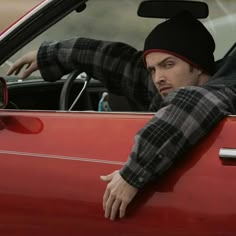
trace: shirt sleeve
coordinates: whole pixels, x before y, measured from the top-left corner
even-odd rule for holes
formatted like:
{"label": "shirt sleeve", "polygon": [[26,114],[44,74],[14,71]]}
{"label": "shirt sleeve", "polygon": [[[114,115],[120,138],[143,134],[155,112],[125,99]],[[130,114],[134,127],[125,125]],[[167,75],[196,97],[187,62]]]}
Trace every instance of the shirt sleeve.
{"label": "shirt sleeve", "polygon": [[80,72],[85,72],[93,78],[99,80],[104,83],[105,87],[111,92],[118,95],[123,95],[135,103],[139,110],[147,110],[149,106],[151,98],[154,94],[150,94],[150,83],[148,73],[143,63],[142,52],[126,44],[118,42],[112,42],[96,40],[84,38],[74,38],[69,40],[49,42],[45,42],[40,46],[37,59],[40,71],[43,78],[48,81],[55,81],[76,69],[82,70]]}
{"label": "shirt sleeve", "polygon": [[195,144],[226,116],[235,112],[234,104],[236,95],[236,89],[219,85],[219,86],[188,87],[179,89],[167,96],[165,100],[165,106],[158,111],[146,126],[137,133],[134,146],[126,164],[120,171],[121,176],[130,184],[135,187],[141,188],[155,176],[156,178],[171,167],[175,160],[188,150]]}

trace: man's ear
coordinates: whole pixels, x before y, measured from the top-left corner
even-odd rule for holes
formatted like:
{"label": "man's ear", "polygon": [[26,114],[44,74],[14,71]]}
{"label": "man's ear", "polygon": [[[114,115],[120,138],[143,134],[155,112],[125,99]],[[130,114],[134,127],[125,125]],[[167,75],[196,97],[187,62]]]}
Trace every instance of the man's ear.
{"label": "man's ear", "polygon": [[202,71],[199,71],[198,78],[198,80],[199,84],[197,85],[202,85],[208,81],[209,77],[209,75],[208,75]]}

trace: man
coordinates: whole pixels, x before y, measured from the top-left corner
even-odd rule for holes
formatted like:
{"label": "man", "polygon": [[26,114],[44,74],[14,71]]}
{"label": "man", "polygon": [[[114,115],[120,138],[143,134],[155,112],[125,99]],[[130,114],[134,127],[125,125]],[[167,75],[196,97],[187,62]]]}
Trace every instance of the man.
{"label": "man", "polygon": [[[150,33],[145,41],[143,53],[123,43],[114,43],[88,39],[74,39],[58,42],[46,43],[42,44],[38,52],[33,52],[18,60],[8,72],[9,75],[14,72],[18,74],[24,65],[29,64],[23,75],[23,79],[39,68],[44,80],[55,81],[63,75],[69,73],[75,69],[80,68],[94,78],[101,80],[111,92],[125,95],[138,110],[145,110],[149,107],[150,111],[157,111],[154,117],[136,134],[135,143],[127,162],[121,169],[100,178],[108,183],[103,199],[103,206],[105,213],[105,217],[114,220],[117,216],[124,217],[128,205],[140,189],[153,179],[164,173],[179,158],[205,135],[221,120],[226,116],[235,112],[234,101],[236,97],[236,87],[234,83],[229,86],[225,86],[226,82],[230,80],[226,75],[222,81],[220,72],[218,78],[209,80],[210,75],[215,74],[213,54],[215,47],[213,38],[203,25],[190,14],[184,11],[171,19],[160,24]],[[157,91],[153,92],[146,68],[147,68]]]}

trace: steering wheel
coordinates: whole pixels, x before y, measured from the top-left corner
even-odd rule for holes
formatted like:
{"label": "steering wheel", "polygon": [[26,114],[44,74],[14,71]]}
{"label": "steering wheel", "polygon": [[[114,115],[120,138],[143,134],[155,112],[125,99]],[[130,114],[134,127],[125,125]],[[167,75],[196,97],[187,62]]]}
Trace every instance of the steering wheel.
{"label": "steering wheel", "polygon": [[[69,107],[69,94],[70,94],[73,82],[81,73],[81,71],[79,70],[75,70],[71,73],[70,73],[65,81],[61,91],[60,98],[59,106],[59,110],[63,110],[65,111],[73,109]],[[86,88],[87,83],[88,83],[91,78],[88,74],[84,82],[84,85],[76,99],[71,107],[76,103]],[[85,102],[88,107],[87,109],[90,109],[91,107],[91,103],[89,100],[89,96],[87,92],[84,97],[85,97]]]}

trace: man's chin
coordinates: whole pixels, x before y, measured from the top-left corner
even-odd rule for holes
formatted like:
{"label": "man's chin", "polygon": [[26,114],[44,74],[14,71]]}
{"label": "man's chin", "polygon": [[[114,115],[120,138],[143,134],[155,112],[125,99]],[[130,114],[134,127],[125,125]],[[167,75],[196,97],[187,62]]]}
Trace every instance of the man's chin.
{"label": "man's chin", "polygon": [[173,89],[169,88],[171,89],[167,89],[160,92],[160,93],[163,98],[167,96],[167,95],[173,91]]}
{"label": "man's chin", "polygon": [[162,92],[161,94],[162,98],[165,98],[171,91],[167,92]]}

